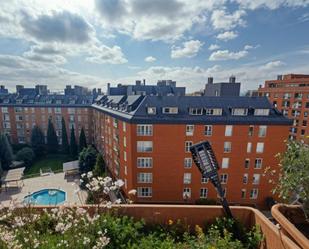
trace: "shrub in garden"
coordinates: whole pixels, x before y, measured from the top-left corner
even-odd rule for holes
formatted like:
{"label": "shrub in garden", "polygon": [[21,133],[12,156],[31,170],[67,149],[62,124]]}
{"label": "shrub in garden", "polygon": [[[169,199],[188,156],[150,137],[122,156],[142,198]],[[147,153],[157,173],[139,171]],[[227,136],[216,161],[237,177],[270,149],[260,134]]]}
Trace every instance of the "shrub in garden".
{"label": "shrub in garden", "polygon": [[27,167],[31,166],[35,158],[35,154],[33,150],[31,148],[27,147],[25,147],[17,152],[16,156],[16,160],[19,161],[23,161],[25,166]]}
{"label": "shrub in garden", "polygon": [[45,153],[46,146],[45,143],[45,137],[43,132],[40,128],[40,127],[36,125],[32,128],[31,135],[31,146],[35,153],[37,157],[40,157],[44,155]]}
{"label": "shrub in garden", "polygon": [[94,167],[96,162],[97,152],[92,146],[87,146],[89,147],[85,148],[80,152],[79,157],[79,166],[80,172],[84,173],[85,172],[92,171]]}

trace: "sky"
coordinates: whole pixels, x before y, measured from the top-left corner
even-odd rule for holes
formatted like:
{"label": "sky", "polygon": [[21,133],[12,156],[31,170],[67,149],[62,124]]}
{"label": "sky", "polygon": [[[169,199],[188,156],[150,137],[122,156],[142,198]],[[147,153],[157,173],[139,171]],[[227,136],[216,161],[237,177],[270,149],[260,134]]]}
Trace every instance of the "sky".
{"label": "sky", "polygon": [[1,0],[0,9],[0,83],[12,91],[18,83],[29,87],[38,84],[47,84],[51,90],[62,90],[67,84],[91,87],[101,87],[104,91],[108,82],[114,85],[119,83],[134,84],[135,80],[145,79],[147,84],[153,84],[162,79],[176,80],[178,86],[187,86],[187,92],[197,91],[203,88],[209,76],[214,77],[214,82],[227,81],[232,74],[242,83],[241,91],[255,89],[267,79],[275,79],[278,74],[295,73],[309,73],[309,0],[128,0]]}

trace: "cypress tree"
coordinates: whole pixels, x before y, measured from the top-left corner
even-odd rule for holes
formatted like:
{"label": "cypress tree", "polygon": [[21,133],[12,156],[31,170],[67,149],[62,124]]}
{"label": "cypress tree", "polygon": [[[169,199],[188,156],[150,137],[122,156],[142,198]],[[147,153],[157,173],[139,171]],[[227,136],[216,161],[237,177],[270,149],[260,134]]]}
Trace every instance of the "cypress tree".
{"label": "cypress tree", "polygon": [[3,169],[7,170],[11,164],[13,160],[13,153],[12,148],[10,144],[6,135],[4,134],[0,134],[0,161],[3,168]]}
{"label": "cypress tree", "polygon": [[83,127],[82,127],[79,138],[79,152],[81,152],[85,147],[86,149],[87,145],[85,133]]}
{"label": "cypress tree", "polygon": [[67,133],[65,121],[63,117],[62,118],[62,144],[61,149],[62,153],[67,154],[71,153],[70,152],[70,150],[69,146]]}
{"label": "cypress tree", "polygon": [[96,163],[93,171],[93,175],[96,176],[103,176],[106,170],[105,162],[101,154],[99,153],[97,154]]}
{"label": "cypress tree", "polygon": [[72,158],[76,159],[78,154],[78,147],[76,143],[75,133],[74,126],[72,125],[70,137],[70,153],[72,157]]}
{"label": "cypress tree", "polygon": [[33,150],[37,157],[40,157],[44,155],[45,153],[45,139],[43,131],[41,130],[39,126],[35,125],[32,129],[31,134],[31,146]]}
{"label": "cypress tree", "polygon": [[58,141],[56,133],[51,119],[50,117],[48,122],[47,137],[47,149],[48,153],[54,153],[58,151]]}

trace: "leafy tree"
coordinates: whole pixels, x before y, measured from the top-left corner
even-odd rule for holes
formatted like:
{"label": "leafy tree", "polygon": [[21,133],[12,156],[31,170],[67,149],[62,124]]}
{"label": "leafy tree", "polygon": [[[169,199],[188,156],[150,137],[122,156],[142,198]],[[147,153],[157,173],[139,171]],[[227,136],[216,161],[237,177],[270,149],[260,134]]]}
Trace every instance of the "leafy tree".
{"label": "leafy tree", "polygon": [[78,147],[76,143],[75,132],[74,127],[73,125],[71,129],[70,140],[70,153],[73,158],[77,158],[78,154]]}
{"label": "leafy tree", "polygon": [[56,133],[51,119],[50,117],[48,121],[47,138],[47,151],[50,153],[54,153],[58,151],[58,141]]}
{"label": "leafy tree", "polygon": [[31,146],[36,156],[39,157],[43,156],[45,153],[45,139],[43,131],[41,130],[39,126],[35,125],[32,130],[31,135]]}
{"label": "leafy tree", "polygon": [[102,176],[104,175],[106,171],[106,167],[105,162],[101,154],[99,153],[97,154],[96,163],[94,167],[93,174],[95,176]]}
{"label": "leafy tree", "polygon": [[61,149],[62,153],[67,154],[71,153],[70,152],[70,148],[69,146],[67,133],[65,121],[63,117],[62,118],[62,142]]}
{"label": "leafy tree", "polygon": [[86,137],[85,135],[84,128],[82,127],[79,138],[79,152],[80,152],[85,148],[87,147]]}
{"label": "leafy tree", "polygon": [[35,158],[35,154],[33,150],[31,148],[27,147],[25,147],[17,152],[16,156],[16,160],[21,161],[23,161],[26,167],[27,167],[31,166]]}
{"label": "leafy tree", "polygon": [[13,159],[13,155],[12,148],[10,144],[6,135],[0,133],[0,161],[3,168],[5,170],[9,169],[9,167],[11,164]]}
{"label": "leafy tree", "polygon": [[274,191],[280,195],[278,196],[289,202],[297,200],[302,203],[307,216],[309,218],[309,146],[300,142],[292,141],[288,143],[286,152],[279,155],[280,163],[280,177],[277,185]]}
{"label": "leafy tree", "polygon": [[95,165],[97,156],[97,152],[92,146],[88,146],[88,147],[83,149],[79,155],[79,166],[80,170],[82,173],[90,171],[92,171]]}

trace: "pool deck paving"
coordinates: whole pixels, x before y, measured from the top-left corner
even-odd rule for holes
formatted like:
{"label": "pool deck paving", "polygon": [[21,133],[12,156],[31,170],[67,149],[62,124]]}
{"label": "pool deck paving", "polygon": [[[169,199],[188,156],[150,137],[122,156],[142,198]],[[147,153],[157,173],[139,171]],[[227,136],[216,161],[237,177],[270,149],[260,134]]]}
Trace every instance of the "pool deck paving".
{"label": "pool deck paving", "polygon": [[24,179],[22,182],[19,182],[19,187],[15,186],[11,186],[7,188],[7,192],[4,186],[2,186],[0,197],[0,204],[6,206],[10,205],[11,202],[18,203],[23,203],[24,197],[28,195],[43,189],[58,189],[66,192],[66,199],[65,204],[71,205],[76,204],[80,205],[85,203],[87,195],[86,191],[81,191],[78,185],[79,177],[72,177],[65,178],[65,173],[56,173],[58,174],[53,174],[31,178]]}

